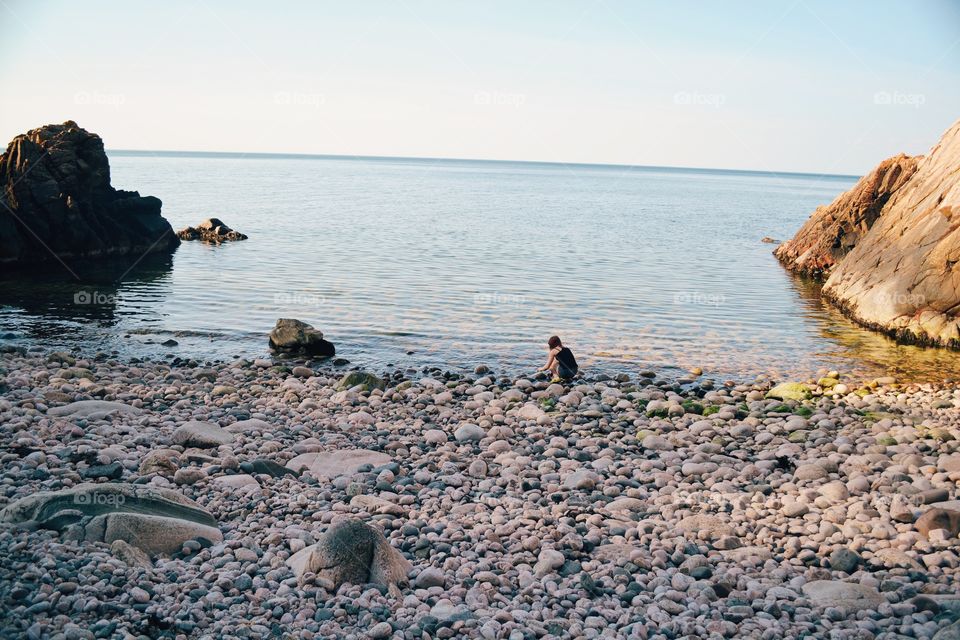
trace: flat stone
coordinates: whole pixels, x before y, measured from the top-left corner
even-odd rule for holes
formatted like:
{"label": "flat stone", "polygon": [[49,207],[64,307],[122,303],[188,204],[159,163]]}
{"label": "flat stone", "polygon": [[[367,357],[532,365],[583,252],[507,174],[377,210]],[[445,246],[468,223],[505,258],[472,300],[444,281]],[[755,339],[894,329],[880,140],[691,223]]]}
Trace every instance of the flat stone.
{"label": "flat stone", "polygon": [[676,528],[680,531],[684,533],[697,535],[701,532],[706,532],[711,539],[718,539],[723,536],[729,536],[734,535],[734,529],[722,518],[718,516],[706,514],[698,514],[683,518],[677,523]]}
{"label": "flat stone", "polygon": [[236,441],[235,435],[226,431],[214,423],[201,421],[189,421],[176,429],[171,437],[172,443],[188,447],[211,448]]}
{"label": "flat stone", "polygon": [[343,475],[353,475],[361,466],[368,465],[375,467],[382,466],[392,461],[391,457],[385,453],[362,449],[339,449],[325,452],[306,453],[298,455],[289,461],[286,466],[295,472],[308,471],[316,477],[334,478]]}
{"label": "flat stone", "polygon": [[54,417],[85,418],[89,420],[97,420],[114,415],[139,415],[142,410],[118,402],[95,400],[84,400],[48,409],[47,414]]}
{"label": "flat stone", "polygon": [[773,558],[773,554],[769,548],[757,546],[746,546],[738,548],[725,550],[721,551],[723,558],[729,561],[739,564],[746,564],[747,562],[758,563],[762,563]]}
{"label": "flat stone", "polygon": [[645,502],[636,498],[622,497],[614,500],[607,504],[605,508],[609,511],[616,512],[626,512],[643,511],[647,506]]}
{"label": "flat stone", "polygon": [[402,506],[384,499],[374,496],[364,494],[360,494],[353,497],[350,502],[351,506],[359,508],[375,514],[405,515],[406,511]]}
{"label": "flat stone", "polygon": [[235,422],[222,428],[227,432],[235,434],[239,434],[259,431],[260,432],[268,432],[273,430],[273,426],[263,420],[255,419],[248,419]]}
{"label": "flat stone", "polygon": [[220,476],[213,479],[213,482],[221,486],[238,489],[246,487],[255,488],[259,488],[259,482],[252,476],[248,474],[237,474],[233,475]]}
{"label": "flat stone", "polygon": [[0,510],[0,522],[16,523],[38,522],[42,527],[61,531],[74,524],[80,527],[81,538],[88,541],[111,543],[121,540],[151,555],[176,553],[185,541],[201,537],[214,542],[222,542],[222,535],[213,516],[194,502],[176,491],[141,485],[118,483],[102,484],[81,484],[71,488],[53,492],[39,492],[11,504]]}
{"label": "flat stone", "polygon": [[885,598],[874,588],[854,583],[826,580],[817,580],[805,584],[802,589],[804,594],[809,598],[814,606],[823,608],[832,607],[844,608],[848,613],[862,610],[875,609],[886,602]]}

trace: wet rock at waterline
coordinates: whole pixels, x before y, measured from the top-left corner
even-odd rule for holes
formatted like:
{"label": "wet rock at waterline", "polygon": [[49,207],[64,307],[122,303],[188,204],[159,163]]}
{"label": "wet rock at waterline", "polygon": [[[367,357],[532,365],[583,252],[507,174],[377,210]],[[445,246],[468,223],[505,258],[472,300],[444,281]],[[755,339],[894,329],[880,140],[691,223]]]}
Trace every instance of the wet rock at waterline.
{"label": "wet rock at waterline", "polygon": [[187,227],[177,231],[177,235],[181,240],[188,241],[199,240],[205,242],[217,244],[224,242],[246,240],[248,236],[234,230],[217,218],[210,218],[202,222],[195,227]]}
{"label": "wet rock at waterline", "polygon": [[269,344],[272,349],[280,352],[321,357],[331,357],[335,355],[335,346],[324,338],[323,333],[312,326],[297,319],[279,319],[269,336]]}

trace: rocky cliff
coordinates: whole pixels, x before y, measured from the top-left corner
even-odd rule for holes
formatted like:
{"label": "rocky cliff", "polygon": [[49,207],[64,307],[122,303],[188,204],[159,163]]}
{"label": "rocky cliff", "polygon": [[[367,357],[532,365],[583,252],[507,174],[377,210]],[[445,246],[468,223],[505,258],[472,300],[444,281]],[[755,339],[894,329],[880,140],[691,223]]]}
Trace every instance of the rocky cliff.
{"label": "rocky cliff", "polygon": [[15,137],[0,158],[0,268],[55,261],[129,255],[139,256],[146,253],[172,251],[180,242],[169,224],[160,214],[161,200],[151,196],[141,197],[138,192],[117,190],[111,186],[109,165],[101,138],[68,121],[59,125],[47,125]]}
{"label": "rocky cliff", "polygon": [[915,173],[920,157],[911,157],[901,154],[884,161],[867,175],[860,179],[853,188],[839,196],[829,205],[818,207],[804,225],[792,239],[779,246],[775,252],[776,257],[789,268],[805,275],[816,277],[826,277],[835,264],[842,259],[873,226],[890,197]]}
{"label": "rocky cliff", "polygon": [[[898,157],[888,160],[827,208],[818,209],[796,237],[775,253],[791,268],[809,273],[827,275],[822,293],[856,322],[909,342],[960,348],[960,162],[960,120],[950,128],[928,155],[917,158]],[[848,203],[848,208],[835,207],[839,203]]]}

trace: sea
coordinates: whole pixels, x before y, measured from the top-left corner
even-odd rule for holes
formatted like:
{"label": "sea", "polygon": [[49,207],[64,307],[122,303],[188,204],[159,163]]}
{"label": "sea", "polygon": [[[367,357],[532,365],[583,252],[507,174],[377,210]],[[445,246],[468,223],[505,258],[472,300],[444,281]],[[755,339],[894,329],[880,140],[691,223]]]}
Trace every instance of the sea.
{"label": "sea", "polygon": [[825,367],[858,376],[889,375],[932,382],[960,374],[955,352],[904,345],[853,324],[822,300],[818,283],[788,273],[771,254],[776,245],[761,239],[789,239],[818,205],[826,204],[855,183],[854,176],[654,167],[437,159],[120,151],[109,151],[113,186],[161,198],[163,214],[176,230],[214,216],[250,238],[220,245],[186,241],[171,255],[136,256],[106,263],[90,261],[0,276],[0,333],[5,344],[152,359],[190,358],[211,362],[271,356],[266,337],[278,318],[298,318],[321,330],[349,365],[380,371],[430,367],[467,372],[482,364],[503,375],[527,375],[545,363],[548,337],[559,335],[587,373],[638,374],[646,370],[677,379],[696,366],[714,380],[748,380],[762,374],[779,379],[809,378]]}

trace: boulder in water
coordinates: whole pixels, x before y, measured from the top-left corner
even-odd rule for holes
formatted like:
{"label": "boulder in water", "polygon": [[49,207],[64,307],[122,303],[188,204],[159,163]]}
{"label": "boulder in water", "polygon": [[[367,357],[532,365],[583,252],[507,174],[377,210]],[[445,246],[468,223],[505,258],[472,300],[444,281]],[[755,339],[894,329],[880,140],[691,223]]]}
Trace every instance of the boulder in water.
{"label": "boulder in water", "polygon": [[333,344],[323,338],[323,333],[312,326],[297,319],[281,319],[277,320],[275,327],[270,333],[269,340],[270,347],[277,351],[324,357],[331,357],[335,355],[335,348]]}
{"label": "boulder in water", "polygon": [[217,218],[210,218],[200,223],[195,227],[186,227],[176,232],[177,236],[182,240],[188,241],[197,240],[218,244],[227,241],[238,241],[247,239],[248,236],[234,230]]}
{"label": "boulder in water", "polygon": [[73,120],[62,123],[46,125],[15,137],[0,158],[0,190],[5,206],[0,206],[0,268],[84,259],[171,252],[181,243],[170,225],[160,214],[161,200],[152,196],[140,196],[138,192],[117,190],[111,186],[109,164],[101,137],[80,128]]}

